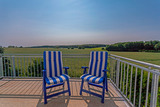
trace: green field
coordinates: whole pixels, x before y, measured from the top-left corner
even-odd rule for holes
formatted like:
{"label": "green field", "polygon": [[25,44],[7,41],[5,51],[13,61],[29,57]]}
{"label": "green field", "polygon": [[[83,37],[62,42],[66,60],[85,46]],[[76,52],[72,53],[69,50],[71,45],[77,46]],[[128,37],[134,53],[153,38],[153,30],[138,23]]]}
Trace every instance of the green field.
{"label": "green field", "polygon": [[141,61],[142,61],[154,64],[159,65],[160,65],[160,53],[148,52],[110,52],[108,53],[113,54],[125,57],[138,60]]}
{"label": "green field", "polygon": [[4,53],[11,54],[43,54],[43,51],[62,51],[63,54],[89,54],[91,50],[87,49],[73,49],[59,48],[60,49],[54,48],[5,48],[4,51]]}
{"label": "green field", "polygon": [[[4,53],[7,54],[42,54],[44,50],[45,51],[62,51],[64,55],[65,54],[88,54],[91,52],[89,51],[95,50],[102,51],[101,48],[85,49],[64,49],[48,48],[5,48],[5,49]],[[159,65],[160,65],[160,53],[148,52],[116,52],[110,51],[109,54],[113,54],[129,58],[138,60],[154,64]]]}

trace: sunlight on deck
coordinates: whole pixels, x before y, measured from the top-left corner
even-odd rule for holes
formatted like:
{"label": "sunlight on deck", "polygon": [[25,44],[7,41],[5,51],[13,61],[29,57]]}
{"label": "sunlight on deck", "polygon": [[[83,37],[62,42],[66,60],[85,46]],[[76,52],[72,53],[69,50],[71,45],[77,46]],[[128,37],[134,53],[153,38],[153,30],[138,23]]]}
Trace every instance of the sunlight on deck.
{"label": "sunlight on deck", "polygon": [[[11,107],[9,106],[16,107],[22,107],[20,106],[27,107],[37,107],[35,106],[41,107],[45,106],[49,107],[125,107],[129,105],[127,103],[114,87],[113,87],[111,83],[109,81],[109,92],[105,94],[105,103],[103,104],[101,103],[101,99],[97,97],[87,94],[83,92],[81,97],[79,94],[81,81],[80,79],[71,79],[70,82],[71,92],[71,96],[68,96],[68,93],[67,93],[48,99],[48,103],[45,105],[43,103],[42,82],[42,80],[40,79],[20,79],[8,80],[2,79],[4,80],[0,80],[0,107]],[[49,95],[50,94],[63,90],[63,87],[61,86],[54,88],[48,90]],[[94,92],[101,94],[101,89],[96,87],[90,86],[90,88],[89,89],[93,91]],[[87,89],[88,89],[88,87],[86,83],[85,82],[84,88]],[[65,88],[66,90],[67,86],[65,83]]]}

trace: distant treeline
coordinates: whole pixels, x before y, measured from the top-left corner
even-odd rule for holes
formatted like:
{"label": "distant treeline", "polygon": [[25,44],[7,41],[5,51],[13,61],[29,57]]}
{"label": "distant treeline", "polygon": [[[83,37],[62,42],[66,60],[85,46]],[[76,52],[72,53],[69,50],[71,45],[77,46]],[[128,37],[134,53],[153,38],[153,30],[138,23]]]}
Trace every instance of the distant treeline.
{"label": "distant treeline", "polygon": [[16,46],[8,46],[8,48],[23,48],[23,46],[18,46],[20,47]]}
{"label": "distant treeline", "polygon": [[106,46],[106,50],[111,51],[159,51],[160,49],[160,41],[156,40],[152,41],[144,41],[130,42],[122,42],[109,45]]}
{"label": "distant treeline", "polygon": [[76,48],[80,49],[89,48],[93,48],[102,47],[106,47],[106,45],[102,44],[86,44],[82,45],[66,45],[52,46],[33,46],[29,48],[70,48],[71,49]]}

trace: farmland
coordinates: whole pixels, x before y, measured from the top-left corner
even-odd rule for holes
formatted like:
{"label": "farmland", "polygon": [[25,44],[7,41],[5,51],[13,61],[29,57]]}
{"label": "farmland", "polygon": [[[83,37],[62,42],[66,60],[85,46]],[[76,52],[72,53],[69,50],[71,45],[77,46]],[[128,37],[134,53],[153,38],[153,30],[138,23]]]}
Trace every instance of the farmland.
{"label": "farmland", "polygon": [[[7,54],[42,54],[44,50],[45,51],[62,51],[64,55],[65,54],[88,54],[91,52],[89,51],[95,50],[102,51],[101,48],[84,49],[65,49],[59,48],[61,49],[53,48],[5,48],[4,53]],[[160,53],[152,52],[121,52],[109,51],[109,54],[113,54],[129,58],[138,60],[154,64],[159,65],[160,65]]]}

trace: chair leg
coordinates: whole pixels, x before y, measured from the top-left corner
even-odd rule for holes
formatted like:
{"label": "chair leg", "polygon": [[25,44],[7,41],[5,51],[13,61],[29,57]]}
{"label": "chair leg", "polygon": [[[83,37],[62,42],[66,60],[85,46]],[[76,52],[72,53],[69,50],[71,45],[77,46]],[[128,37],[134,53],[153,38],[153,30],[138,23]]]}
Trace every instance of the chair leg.
{"label": "chair leg", "polygon": [[82,95],[82,92],[84,80],[82,79],[80,92],[80,95]]}
{"label": "chair leg", "polygon": [[69,80],[67,80],[68,89],[69,95],[70,96],[71,95],[70,88]]}
{"label": "chair leg", "polygon": [[44,104],[47,104],[47,100],[46,91],[46,83],[44,79],[43,80],[43,86],[44,98]]}
{"label": "chair leg", "polygon": [[105,87],[106,83],[106,80],[104,80],[103,83],[103,87],[102,94],[102,98],[101,102],[104,103],[104,99],[105,91],[106,85]]}
{"label": "chair leg", "polygon": [[108,86],[107,77],[106,80],[106,90],[108,93]]}

